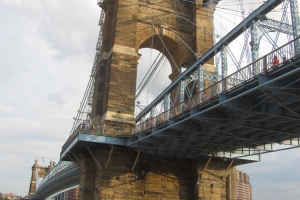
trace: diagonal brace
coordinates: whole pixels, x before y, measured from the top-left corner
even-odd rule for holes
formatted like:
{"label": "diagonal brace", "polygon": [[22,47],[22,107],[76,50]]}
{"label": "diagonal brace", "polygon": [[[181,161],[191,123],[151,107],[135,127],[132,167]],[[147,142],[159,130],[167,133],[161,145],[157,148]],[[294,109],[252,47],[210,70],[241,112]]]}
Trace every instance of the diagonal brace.
{"label": "diagonal brace", "polygon": [[97,165],[98,165],[99,170],[102,170],[102,166],[97,160],[90,149],[88,148],[90,147],[86,147],[88,151],[89,151]]}
{"label": "diagonal brace", "polygon": [[80,166],[80,164],[79,160],[73,151],[72,153],[74,156],[79,166]]}
{"label": "diagonal brace", "polygon": [[109,156],[108,160],[106,164],[105,168],[106,170],[108,166],[110,161],[111,157],[114,147],[114,145],[112,145]]}
{"label": "diagonal brace", "polygon": [[133,171],[135,167],[137,162],[140,155],[141,150],[139,150],[137,155],[133,166],[131,170],[132,171]]}
{"label": "diagonal brace", "polygon": [[[197,190],[199,183],[200,185],[200,180],[202,176],[202,175],[201,173],[198,177],[195,189],[194,194],[195,197]],[[204,168],[202,173],[204,173],[206,170],[210,162],[212,157],[209,157],[209,158]]]}
{"label": "diagonal brace", "polygon": [[210,162],[212,157],[209,157],[209,158],[204,168],[203,173],[205,172]]}
{"label": "diagonal brace", "polygon": [[225,181],[229,173],[231,167],[234,161],[234,159],[232,159],[228,167],[224,176],[223,177],[224,182]]}
{"label": "diagonal brace", "polygon": [[75,162],[74,159],[70,156],[72,155],[68,155],[68,156],[77,168],[79,169],[78,165],[79,165],[79,163],[77,164],[76,160]]}

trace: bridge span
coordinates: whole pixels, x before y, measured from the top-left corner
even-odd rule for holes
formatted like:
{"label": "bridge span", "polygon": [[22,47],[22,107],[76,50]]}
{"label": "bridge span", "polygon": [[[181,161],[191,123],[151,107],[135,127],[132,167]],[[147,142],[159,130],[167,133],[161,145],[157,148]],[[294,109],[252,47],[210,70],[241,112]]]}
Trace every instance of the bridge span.
{"label": "bridge span", "polygon": [[[70,136],[63,146],[61,153],[61,160],[45,178],[33,196],[36,199],[43,199],[67,187],[73,187],[80,184],[81,189],[81,199],[96,198],[104,196],[109,199],[111,192],[118,196],[116,192],[107,187],[118,188],[123,195],[138,190],[143,195],[164,197],[171,194],[158,193],[132,185],[135,181],[146,188],[156,187],[151,179],[163,180],[167,173],[173,174],[168,177],[178,181],[178,188],[188,184],[179,192],[183,199],[191,199],[201,195],[205,196],[207,187],[224,199],[230,199],[233,194],[230,189],[235,187],[229,175],[234,166],[260,161],[261,154],[296,148],[300,147],[300,90],[300,72],[299,35],[286,44],[261,57],[230,75],[217,79],[208,87],[203,86],[205,64],[244,31],[282,2],[278,0],[269,0],[246,18],[221,40],[205,53],[173,82],[135,118],[136,125],[120,127],[119,121],[126,120],[121,109],[115,111],[115,126],[121,129],[108,129],[109,123],[95,124],[92,129],[87,129],[78,124],[73,129]],[[188,97],[179,89],[186,84],[198,78],[198,92]],[[175,88],[182,92],[180,101],[173,106],[168,106]],[[159,104],[165,104],[165,110],[157,115],[153,115],[153,108]],[[275,55],[283,58],[279,64],[271,63]],[[161,183],[161,187],[170,187],[167,179],[165,183]],[[126,190],[119,185],[126,181]]]}
{"label": "bridge span", "polygon": [[[106,136],[96,133],[101,130],[98,126],[94,131],[81,130],[80,126],[70,137],[62,148],[61,161],[53,171],[45,179],[34,196],[41,197],[46,197],[55,191],[59,191],[64,188],[79,185],[78,167],[69,161],[74,161],[67,155],[76,153],[86,149],[87,147],[92,149],[101,146],[105,148],[122,148],[126,147],[142,153],[153,155],[161,155],[166,157],[189,158],[199,159],[204,156],[217,157],[234,161],[237,165],[260,161],[261,154],[284,150],[299,147],[300,130],[300,95],[299,91],[300,79],[300,56],[294,56],[289,51],[290,58],[277,66],[265,65],[269,59],[283,51],[287,53],[293,43],[291,42],[263,57],[192,97],[194,104],[190,107],[185,107],[184,103],[180,104],[175,107],[148,121],[141,123],[134,128],[131,136]],[[259,66],[260,74],[252,74],[252,66]],[[239,80],[238,84],[228,84],[232,79]]]}

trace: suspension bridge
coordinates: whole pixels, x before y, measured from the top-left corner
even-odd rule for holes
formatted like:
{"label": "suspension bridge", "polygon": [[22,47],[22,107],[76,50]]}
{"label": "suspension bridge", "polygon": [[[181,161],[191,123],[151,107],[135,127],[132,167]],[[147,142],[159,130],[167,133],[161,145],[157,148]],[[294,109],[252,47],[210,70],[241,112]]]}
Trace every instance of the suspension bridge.
{"label": "suspension bridge", "polygon": [[[113,76],[113,69],[103,67],[114,54],[106,50],[110,32],[109,25],[113,21],[107,16],[115,11],[117,4],[121,10],[130,4],[113,1],[97,1],[102,9],[99,22],[100,28],[95,57],[90,79],[69,137],[62,147],[61,160],[45,177],[33,195],[34,200],[48,197],[69,187],[79,186],[81,190],[80,199],[96,198],[133,197],[133,189],[142,192],[137,195],[174,199],[179,198],[163,192],[164,187],[173,194],[175,190],[168,188],[167,183],[162,183],[160,190],[152,186],[144,171],[159,173],[176,174],[179,189],[183,179],[189,179],[186,187],[180,190],[181,199],[192,199],[198,197],[209,198],[205,188],[209,188],[218,198],[234,199],[234,177],[229,175],[234,166],[260,161],[260,155],[299,147],[299,119],[300,50],[299,37],[300,25],[297,0],[270,0],[263,2],[256,2],[249,4],[255,8],[250,9],[246,1],[236,1],[232,3],[225,1],[140,1],[136,4],[142,16],[137,19],[138,23],[145,23],[149,29],[151,37],[147,39],[148,47],[143,40],[138,48],[150,47],[148,54],[155,55],[145,76],[137,87],[133,99],[134,105],[130,105],[130,98],[119,88],[115,90],[106,89],[122,86],[106,83],[116,79],[125,80],[123,85],[132,84],[125,79],[127,71],[132,73],[128,59],[123,57],[125,63],[117,62],[126,66],[126,73],[118,68],[118,75]],[[203,33],[210,35],[215,44],[205,50],[199,50],[186,40],[191,33],[193,27],[201,33],[200,39],[209,41]],[[201,7],[200,14],[213,22],[214,28],[210,29],[197,23],[197,7]],[[231,12],[236,14],[231,19],[233,29],[227,30],[226,13],[230,16]],[[128,186],[131,182],[140,183],[148,182],[144,189]],[[184,171],[179,175],[175,172],[188,165],[192,175]],[[184,12],[192,8],[195,15],[191,16]],[[132,59],[131,48],[126,48],[127,55]],[[166,80],[168,67],[171,71],[170,80]],[[127,190],[120,188],[119,183],[127,185]],[[174,46],[172,38],[176,38],[179,46]],[[273,62],[275,56],[279,58],[279,64]],[[117,91],[118,95],[112,95],[110,91]],[[151,49],[159,50],[160,54],[151,51]],[[125,18],[120,24],[127,23]],[[170,16],[176,19],[174,24]],[[119,46],[115,52],[121,52]],[[194,161],[195,165],[186,160]],[[165,5],[172,5],[172,9]],[[117,35],[115,41],[119,42]]]}

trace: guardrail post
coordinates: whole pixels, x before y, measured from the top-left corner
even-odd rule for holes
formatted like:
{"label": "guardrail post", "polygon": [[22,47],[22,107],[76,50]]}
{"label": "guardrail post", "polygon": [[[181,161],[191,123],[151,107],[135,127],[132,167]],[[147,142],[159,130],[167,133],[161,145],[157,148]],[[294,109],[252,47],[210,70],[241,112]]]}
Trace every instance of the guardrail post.
{"label": "guardrail post", "polygon": [[[290,4],[291,16],[292,21],[293,35],[294,39],[295,39],[299,36],[300,32],[300,21],[298,7],[298,0],[290,0]],[[299,39],[298,39],[294,41],[294,50],[295,56],[299,54],[300,52],[300,43]]]}
{"label": "guardrail post", "polygon": [[222,78],[223,80],[226,76],[227,77],[228,66],[227,65],[227,50],[225,45],[223,45],[221,51],[221,62],[222,72],[221,72]]}
{"label": "guardrail post", "polygon": [[267,58],[265,55],[263,58],[263,72],[266,73],[268,69],[267,68]]}
{"label": "guardrail post", "polygon": [[170,109],[169,94],[165,94],[164,97],[164,119],[169,119],[169,112],[166,112]]}
{"label": "guardrail post", "polygon": [[226,91],[226,79],[225,79],[227,76],[228,67],[227,64],[227,50],[225,45],[223,45],[221,51],[221,61],[222,73],[221,75],[223,80],[222,83],[222,91],[220,92]]}
{"label": "guardrail post", "polygon": [[253,21],[250,28],[251,34],[251,40],[249,45],[251,46],[252,58],[253,65],[252,68],[252,73],[254,76],[258,74],[258,73],[255,61],[258,60],[259,54],[259,42],[258,33],[257,22]]}
{"label": "guardrail post", "polygon": [[[197,69],[198,75],[198,92],[199,94],[202,90],[203,92],[204,84],[203,73],[203,69],[202,65],[199,65]],[[202,100],[201,95],[203,94],[199,95],[199,103],[202,103]]]}

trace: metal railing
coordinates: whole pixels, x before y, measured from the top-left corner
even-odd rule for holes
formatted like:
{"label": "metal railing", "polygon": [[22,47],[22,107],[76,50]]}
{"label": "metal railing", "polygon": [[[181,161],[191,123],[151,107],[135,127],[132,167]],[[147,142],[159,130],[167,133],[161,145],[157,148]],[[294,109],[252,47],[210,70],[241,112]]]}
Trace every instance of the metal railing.
{"label": "metal railing", "polygon": [[[192,97],[164,112],[160,114],[155,117],[149,118],[143,122],[140,123],[128,131],[126,127],[126,133],[136,134],[150,129],[151,128],[161,126],[163,125],[171,119],[179,117],[188,112],[191,108],[198,107],[204,104],[217,98],[220,94],[228,92],[258,77],[259,74],[266,73],[275,69],[279,67],[286,62],[288,62],[297,55],[295,55],[293,47],[294,42],[300,38],[300,36],[294,40],[286,44],[264,56],[252,63],[239,70],[198,93]],[[82,129],[81,125],[78,125],[76,129],[63,146],[62,148],[63,150],[67,148],[78,134],[80,132],[96,135],[104,135],[104,125],[97,125],[92,129]],[[272,60],[275,55],[281,59],[281,63],[276,66],[272,64]],[[125,132],[121,129],[116,132],[120,133]],[[116,134],[113,136],[119,135],[123,135],[121,134]]]}
{"label": "metal railing", "polygon": [[104,131],[104,127],[103,125],[99,125],[85,126],[85,128],[82,128],[82,124],[79,124],[75,130],[73,132],[65,143],[62,148],[62,152],[63,151],[70,145],[74,138],[76,138],[78,136],[79,132],[84,133],[86,133],[96,135],[102,135]]}
{"label": "metal railing", "polygon": [[68,171],[72,169],[77,166],[72,162],[64,161],[59,161],[59,163],[57,163],[45,177],[39,185],[38,187],[40,187],[50,179],[63,173]]}
{"label": "metal railing", "polygon": [[[296,57],[293,46],[295,42],[300,40],[300,37],[295,39],[273,51],[241,69],[221,80],[209,87],[198,93],[192,97],[155,117],[149,119],[139,124],[134,127],[132,133],[135,134],[148,130],[148,129],[162,125],[171,119],[182,115],[191,108],[199,106],[217,98],[220,94],[228,92],[258,77],[259,74],[266,73],[275,69],[279,67],[285,63],[290,61],[292,58]],[[272,61],[275,55],[282,61],[279,65],[273,65]],[[194,102],[189,104],[188,102]]]}

